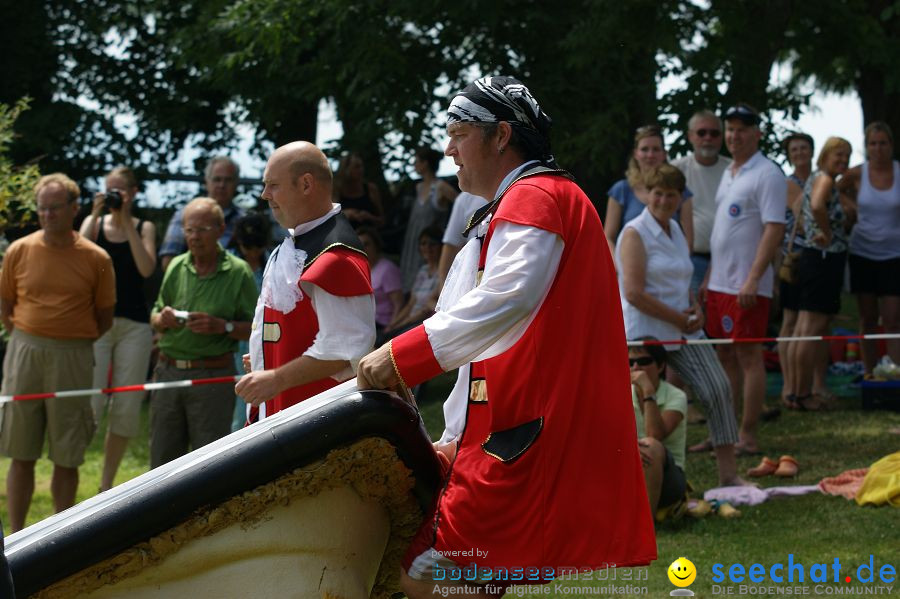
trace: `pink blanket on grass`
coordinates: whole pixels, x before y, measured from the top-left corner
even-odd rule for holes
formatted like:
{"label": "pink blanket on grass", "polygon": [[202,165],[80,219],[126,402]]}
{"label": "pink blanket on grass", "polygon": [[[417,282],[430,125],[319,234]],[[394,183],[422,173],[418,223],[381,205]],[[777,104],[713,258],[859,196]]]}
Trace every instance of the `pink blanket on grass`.
{"label": "pink blanket on grass", "polygon": [[836,476],[823,478],[818,484],[819,489],[824,493],[837,496],[841,496],[849,500],[855,499],[857,493],[860,488],[869,469],[866,468],[848,470],[841,473]]}

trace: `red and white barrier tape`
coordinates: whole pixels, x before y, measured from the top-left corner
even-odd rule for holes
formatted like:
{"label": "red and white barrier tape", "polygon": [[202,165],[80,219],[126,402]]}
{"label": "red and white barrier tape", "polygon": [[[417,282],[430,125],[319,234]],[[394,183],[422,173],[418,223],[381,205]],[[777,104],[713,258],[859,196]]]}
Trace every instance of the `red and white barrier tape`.
{"label": "red and white barrier tape", "polygon": [[[112,394],[139,391],[149,391],[211,384],[234,383],[241,379],[241,374],[231,376],[152,383],[97,389],[69,390],[56,392],[10,395],[0,395],[0,404],[13,401],[85,396],[105,394]],[[876,340],[899,339],[899,333],[886,334],[806,336],[796,337],[772,337],[729,339],[694,339],[628,341],[627,346],[632,347],[651,345],[726,345],[738,343],[759,343],[792,341]]]}
{"label": "red and white barrier tape", "polygon": [[0,404],[12,401],[45,399],[52,398],[75,397],[104,394],[111,394],[138,391],[149,391],[165,389],[188,387],[198,385],[234,383],[241,379],[241,374],[232,376],[218,377],[199,379],[149,383],[108,388],[96,389],[68,390],[55,392],[11,395],[0,395]]}
{"label": "red and white barrier tape", "polygon": [[650,340],[630,341],[626,343],[630,347],[634,347],[650,345],[729,345],[739,343],[759,343],[805,341],[828,341],[851,340],[877,340],[900,339],[900,333],[885,333],[883,334],[848,335],[798,336],[774,337],[744,338],[735,339],[727,338],[705,339]]}

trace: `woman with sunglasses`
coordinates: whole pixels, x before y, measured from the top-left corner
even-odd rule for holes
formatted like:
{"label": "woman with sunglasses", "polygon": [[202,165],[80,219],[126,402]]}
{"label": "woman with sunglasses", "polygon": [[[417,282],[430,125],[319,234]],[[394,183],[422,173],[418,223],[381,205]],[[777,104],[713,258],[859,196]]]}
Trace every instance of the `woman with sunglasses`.
{"label": "woman with sunglasses", "polygon": [[[643,175],[662,164],[666,163],[667,158],[662,131],[658,125],[647,125],[636,129],[633,151],[625,174],[626,178],[618,181],[609,189],[605,218],[603,219],[604,229],[611,253],[614,254],[616,240],[624,225],[639,215],[647,203],[647,191],[642,182]],[[693,234],[691,194],[687,189],[683,200],[678,209],[678,219],[690,247],[693,245]]]}
{"label": "woman with sunglasses", "polygon": [[658,508],[666,508],[684,498],[686,489],[685,463],[686,451],[686,423],[687,399],[684,392],[663,380],[667,361],[667,351],[660,345],[649,345],[642,347],[629,348],[629,362],[632,384],[632,397],[638,440],[651,512],[655,516]]}
{"label": "woman with sunglasses", "polygon": [[[625,225],[616,245],[616,261],[627,339],[651,337],[662,340],[697,339],[703,337],[704,315],[689,291],[693,268],[686,239],[678,224],[673,218],[685,188],[685,176],[675,167],[664,164],[646,174],[643,181],[648,193],[648,205],[640,215]],[[717,460],[720,485],[737,485],[745,483],[737,474],[735,450],[738,434],[729,381],[711,346],[667,344],[668,363],[692,388],[706,410],[712,445]]]}

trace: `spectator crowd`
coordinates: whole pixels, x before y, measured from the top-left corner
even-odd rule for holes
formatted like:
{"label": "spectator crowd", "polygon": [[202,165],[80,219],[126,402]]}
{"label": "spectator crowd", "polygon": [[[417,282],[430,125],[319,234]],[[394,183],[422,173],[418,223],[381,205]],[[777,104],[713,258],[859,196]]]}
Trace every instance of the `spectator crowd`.
{"label": "spectator crowd", "polygon": [[[252,369],[237,385],[219,384],[155,390],[150,397],[150,466],[155,468],[353,376],[359,360],[375,346],[416,327],[433,314],[472,214],[492,200],[464,192],[436,175],[441,152],[424,146],[415,152],[413,167],[418,179],[403,203],[382,196],[357,152],[344,154],[334,175],[327,158],[314,146],[300,142],[277,149],[265,167],[263,197],[271,210],[246,212],[234,202],[239,182],[239,165],[225,156],[211,158],[204,173],[206,193],[174,212],[157,248],[157,229],[135,209],[140,185],[129,167],[109,171],[77,233],[74,229],[81,195],[78,185],[62,173],[44,176],[36,186],[40,230],[10,244],[0,277],[0,317],[9,336],[3,368],[3,395],[136,385],[152,379],[159,382],[226,376]],[[686,134],[693,151],[670,162],[662,128],[652,123],[637,129],[624,176],[609,188],[602,226],[617,274],[627,340],[647,343],[629,351],[637,439],[652,509],[662,508],[684,497],[688,397],[704,408],[709,430],[709,441],[690,449],[714,451],[721,485],[743,484],[735,458],[760,453],[759,422],[777,412],[765,406],[766,382],[763,344],[771,323],[780,319],[782,337],[828,334],[848,280],[859,309],[861,333],[900,332],[900,171],[890,127],[878,121],[865,128],[865,163],[850,167],[851,144],[834,136],[817,153],[810,135],[792,132],[783,142],[790,175],[760,151],[762,118],[754,107],[738,103],[720,115],[704,109],[689,117]],[[51,489],[56,511],[72,506],[86,449],[105,416],[104,461],[100,492],[111,488],[129,441],[139,435],[141,407],[146,391],[4,404],[0,427],[0,452],[11,459],[6,486],[12,532],[23,528],[35,486],[34,469],[47,437],[54,469]],[[832,400],[825,377],[829,356],[824,342],[796,341],[779,343],[778,357],[784,378],[780,409],[826,410]],[[874,341],[860,344],[867,374],[880,358]],[[145,297],[145,281],[158,271],[164,273],[157,296]],[[714,346],[680,342],[710,337],[740,341]],[[900,340],[890,340],[886,350],[900,364]]]}

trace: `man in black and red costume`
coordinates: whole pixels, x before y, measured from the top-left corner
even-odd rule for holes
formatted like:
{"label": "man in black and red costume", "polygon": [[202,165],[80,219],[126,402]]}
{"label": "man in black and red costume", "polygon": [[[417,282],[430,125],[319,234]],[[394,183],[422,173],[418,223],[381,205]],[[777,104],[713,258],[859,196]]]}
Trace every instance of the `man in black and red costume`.
{"label": "man in black and red costume", "polygon": [[251,422],[284,409],[353,377],[358,361],[372,347],[375,338],[374,299],[366,256],[353,229],[340,212],[340,205],[332,203],[332,171],[324,154],[315,145],[305,142],[293,142],[275,150],[265,168],[263,198],[269,202],[274,218],[292,234],[273,253],[267,264],[251,331],[249,362],[251,371],[237,383],[236,392],[250,404],[249,418]]}
{"label": "man in black and red costume", "polygon": [[548,144],[550,121],[524,84],[509,77],[486,77],[471,84],[453,99],[448,114],[449,144],[445,153],[455,160],[461,189],[491,200],[469,220],[470,240],[454,261],[434,316],[362,359],[358,371],[359,388],[413,386],[442,372],[460,368],[458,382],[444,406],[446,431],[435,448],[452,462],[434,513],[427,517],[404,558],[401,585],[409,598],[440,596],[462,578],[447,571],[463,567],[469,596],[489,597],[502,594],[504,573],[536,568],[543,581],[566,572],[645,564],[657,557],[654,535],[637,447],[623,322],[615,271],[596,210],[568,173],[557,168]]}

